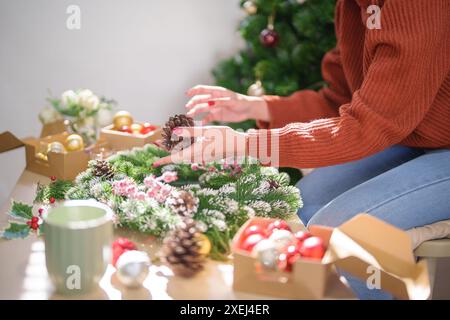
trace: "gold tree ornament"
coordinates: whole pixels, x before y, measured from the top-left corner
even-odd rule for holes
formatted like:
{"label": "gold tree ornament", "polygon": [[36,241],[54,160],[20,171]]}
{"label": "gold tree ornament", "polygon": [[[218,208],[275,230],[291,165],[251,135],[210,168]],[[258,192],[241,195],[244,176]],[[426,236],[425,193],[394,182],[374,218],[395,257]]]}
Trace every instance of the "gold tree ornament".
{"label": "gold tree ornament", "polygon": [[265,95],[265,90],[260,80],[257,80],[257,81],[248,87],[247,94],[250,96],[254,96],[259,97]]}
{"label": "gold tree ornament", "polygon": [[205,234],[201,233],[197,233],[196,235],[196,239],[199,245],[200,246],[199,251],[200,254],[205,256],[209,255],[210,252],[212,247],[211,243],[209,239]]}
{"label": "gold tree ornament", "polygon": [[83,140],[81,136],[77,134],[72,134],[68,136],[65,141],[65,148],[69,151],[79,151],[84,149],[84,144]]}
{"label": "gold tree ornament", "polygon": [[118,130],[123,127],[125,126],[130,127],[134,123],[133,118],[129,112],[127,111],[119,111],[114,115],[113,120],[114,129]]}
{"label": "gold tree ornament", "polygon": [[242,6],[243,6],[243,8],[246,12],[249,15],[253,15],[257,13],[257,7],[254,1],[250,0],[248,0],[244,2]]}
{"label": "gold tree ornament", "polygon": [[133,123],[130,128],[134,135],[135,134],[140,134],[140,133],[143,128],[143,126],[142,125],[137,123]]}
{"label": "gold tree ornament", "polygon": [[47,149],[47,153],[50,152],[61,153],[65,153],[66,151],[66,149],[62,143],[58,141],[54,141],[54,142],[49,143]]}

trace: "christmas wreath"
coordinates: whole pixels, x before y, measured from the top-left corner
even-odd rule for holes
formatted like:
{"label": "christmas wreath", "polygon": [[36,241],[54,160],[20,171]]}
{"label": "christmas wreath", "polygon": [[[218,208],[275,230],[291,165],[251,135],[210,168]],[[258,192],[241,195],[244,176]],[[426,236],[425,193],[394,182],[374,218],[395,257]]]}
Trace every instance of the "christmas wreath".
{"label": "christmas wreath", "polygon": [[34,230],[39,232],[41,221],[40,217],[56,200],[73,199],[95,199],[110,206],[115,211],[115,224],[161,238],[165,236],[178,225],[186,217],[194,219],[199,230],[208,237],[212,245],[210,257],[214,259],[224,258],[229,252],[229,242],[240,226],[248,219],[254,216],[271,217],[284,219],[299,209],[302,205],[300,193],[296,187],[289,185],[289,176],[272,167],[263,167],[254,160],[247,158],[242,164],[212,163],[207,165],[189,164],[166,165],[160,168],[153,168],[152,164],[157,159],[169,154],[153,144],[125,152],[120,152],[106,160],[92,160],[87,170],[79,174],[74,182],[53,179],[49,185],[38,184],[36,195],[34,202],[37,213],[33,213],[33,207],[14,201],[10,214],[16,221],[11,222],[9,227],[1,234],[8,239],[24,237]]}

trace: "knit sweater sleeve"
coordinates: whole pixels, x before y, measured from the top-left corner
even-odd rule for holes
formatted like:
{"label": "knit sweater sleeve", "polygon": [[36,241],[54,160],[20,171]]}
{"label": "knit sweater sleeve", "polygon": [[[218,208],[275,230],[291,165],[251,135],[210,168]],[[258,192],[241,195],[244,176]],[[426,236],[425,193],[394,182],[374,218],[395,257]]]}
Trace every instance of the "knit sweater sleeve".
{"label": "knit sweater sleeve", "polygon": [[304,90],[298,91],[288,97],[272,96],[265,96],[264,98],[267,103],[270,118],[269,122],[258,121],[258,127],[267,129],[270,128],[279,128],[293,122],[306,122],[317,119],[338,116],[338,107],[345,102],[349,102],[351,98],[351,94],[347,86],[340,59],[339,50],[336,48],[327,53],[322,60],[322,76],[327,85],[326,87],[317,92],[312,90]]}
{"label": "knit sweater sleeve", "polygon": [[249,150],[251,155],[263,158],[262,155],[270,155],[270,165],[301,167],[316,167],[333,165],[363,158],[400,142],[413,132],[424,117],[450,69],[448,34],[450,30],[450,2],[445,0],[393,0],[384,2],[381,19],[381,29],[367,30],[363,50],[373,56],[366,68],[364,80],[360,88],[353,93],[352,101],[339,107],[339,116],[315,120],[308,123],[291,123],[280,129],[266,130],[259,130],[249,133]]}

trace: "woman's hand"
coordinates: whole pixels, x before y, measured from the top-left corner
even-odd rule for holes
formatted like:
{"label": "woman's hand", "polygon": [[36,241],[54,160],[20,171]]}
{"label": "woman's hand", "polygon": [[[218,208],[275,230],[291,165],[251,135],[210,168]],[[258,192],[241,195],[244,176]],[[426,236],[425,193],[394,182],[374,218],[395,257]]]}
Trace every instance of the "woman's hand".
{"label": "woman's hand", "polygon": [[252,119],[265,121],[269,121],[269,116],[267,104],[263,98],[259,97],[248,96],[236,93],[223,87],[199,85],[188,90],[186,94],[191,97],[190,101],[185,105],[188,110],[187,115],[192,117],[200,113],[207,113],[202,121],[204,125],[212,121],[231,122],[240,122],[248,119]]}
{"label": "woman's hand", "polygon": [[247,134],[245,133],[236,131],[226,126],[206,126],[202,127],[179,127],[174,129],[173,134],[190,140],[193,136],[197,141],[189,147],[178,152],[173,153],[166,157],[157,160],[153,165],[155,167],[171,163],[206,163],[219,160],[231,158],[235,160],[246,155],[247,151]]}

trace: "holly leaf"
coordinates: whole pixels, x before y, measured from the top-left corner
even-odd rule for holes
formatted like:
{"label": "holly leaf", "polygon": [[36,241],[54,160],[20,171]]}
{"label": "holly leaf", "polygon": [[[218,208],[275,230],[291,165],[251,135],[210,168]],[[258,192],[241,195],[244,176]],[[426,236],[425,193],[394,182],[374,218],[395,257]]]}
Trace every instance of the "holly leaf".
{"label": "holly leaf", "polygon": [[1,235],[4,238],[9,240],[14,239],[23,238],[27,237],[30,231],[30,227],[26,224],[20,223],[16,223],[12,222],[7,229],[5,229]]}
{"label": "holly leaf", "polygon": [[32,211],[32,206],[19,202],[13,201],[12,207],[10,213],[9,211],[9,215],[15,218],[30,220],[33,216]]}

